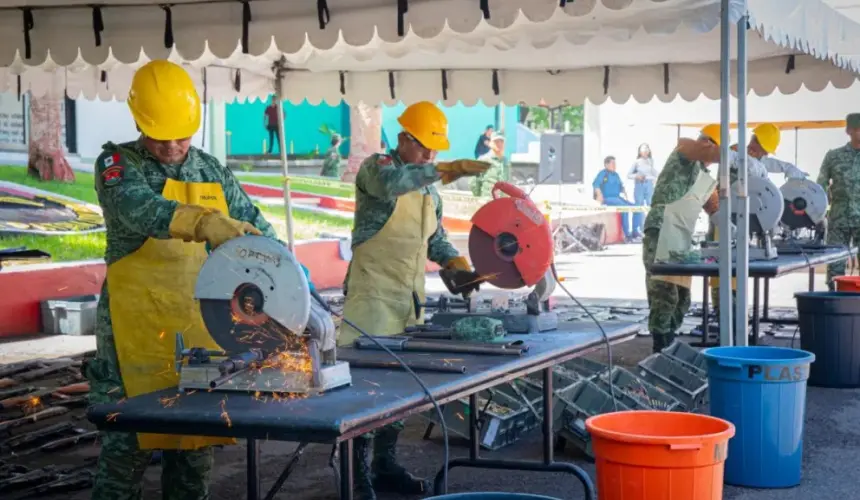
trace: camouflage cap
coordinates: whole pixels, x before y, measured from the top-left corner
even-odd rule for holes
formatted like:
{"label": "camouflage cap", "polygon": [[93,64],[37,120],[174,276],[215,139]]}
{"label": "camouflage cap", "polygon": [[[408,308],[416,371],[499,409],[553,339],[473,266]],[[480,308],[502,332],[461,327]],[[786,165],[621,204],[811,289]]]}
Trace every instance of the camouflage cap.
{"label": "camouflage cap", "polygon": [[846,116],[846,128],[860,128],[860,113],[851,113]]}
{"label": "camouflage cap", "polygon": [[504,338],[506,334],[502,321],[497,319],[484,316],[472,316],[459,319],[453,323],[451,337],[454,340],[476,342],[493,342]]}

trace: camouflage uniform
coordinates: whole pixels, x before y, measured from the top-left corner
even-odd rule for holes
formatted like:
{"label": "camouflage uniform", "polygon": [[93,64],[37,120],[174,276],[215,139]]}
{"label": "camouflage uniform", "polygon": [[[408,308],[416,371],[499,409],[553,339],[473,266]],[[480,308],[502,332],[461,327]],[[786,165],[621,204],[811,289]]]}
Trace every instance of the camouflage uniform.
{"label": "camouflage uniform", "polygon": [[[827,244],[842,245],[857,244],[860,240],[860,150],[854,150],[849,143],[839,148],[828,151],[824,158],[817,181],[825,190],[829,190],[830,206],[828,217],[827,238]],[[841,261],[827,265],[827,284],[832,290],[834,286],[833,278],[845,274],[846,261]],[[849,115],[849,127],[851,124],[851,115]],[[860,122],[860,114],[856,120]]]}
{"label": "camouflage uniform", "polygon": [[[441,178],[434,164],[405,164],[396,151],[392,150],[387,154],[374,154],[363,160],[356,178],[356,206],[352,236],[352,249],[368,241],[383,228],[393,213],[399,196],[415,191],[431,196],[435,204],[438,227],[428,242],[428,259],[444,266],[448,260],[460,254],[448,241],[446,232],[442,225],[443,210],[441,197],[433,184]],[[412,476],[396,460],[396,447],[398,436],[405,426],[401,420],[390,425],[365,434],[354,440],[355,494],[356,500],[376,499],[374,491],[390,491],[406,494],[427,493],[430,486],[428,482]],[[349,280],[349,270],[344,283],[344,294],[348,293],[346,285]],[[373,442],[372,463],[370,449],[371,438]],[[396,169],[391,169],[392,162]]]}
{"label": "camouflage uniform", "polygon": [[668,158],[664,167],[660,173],[655,185],[651,208],[644,224],[643,253],[643,261],[646,271],[646,287],[650,311],[649,316],[649,328],[653,342],[653,348],[656,353],[672,343],[676,332],[680,326],[690,306],[691,298],[689,289],[651,277],[650,267],[654,262],[666,205],[679,200],[688,192],[695,183],[700,172],[706,171],[705,166],[700,162],[688,160],[675,150]]}
{"label": "camouflage uniform", "polygon": [[333,146],[326,152],[320,176],[329,177],[340,179],[341,175],[341,158],[338,146]]}
{"label": "camouflage uniform", "polygon": [[504,158],[500,158],[491,151],[477,159],[480,161],[485,161],[493,165],[485,173],[474,177],[470,181],[470,187],[474,196],[479,197],[487,197],[491,196],[493,186],[499,181],[506,180],[505,171],[505,162]]}
{"label": "camouflage uniform", "polygon": [[[189,182],[217,182],[221,184],[232,218],[251,223],[266,236],[277,239],[275,232],[246,194],[232,173],[211,156],[193,147],[189,150],[187,160],[181,166],[160,164],[138,141],[119,145],[107,143],[95,163],[97,174],[105,170],[105,158],[119,152],[125,175],[119,184],[105,186],[101,175],[95,175],[95,187],[105,220],[107,241],[105,261],[109,265],[138,250],[148,238],[169,239],[168,229],[178,202],[159,197],[168,178]],[[95,484],[92,494],[94,500],[141,499],[143,474],[151,459],[152,451],[139,449],[136,433],[103,432],[101,436],[101,450]],[[91,385],[89,396],[91,405],[115,402],[126,397],[118,363],[111,320],[107,280],[104,281],[97,309],[96,329],[97,355],[86,367],[86,375]],[[208,488],[210,472],[213,462],[213,452],[210,447],[192,451],[164,450],[162,462],[162,488],[165,499],[188,500],[209,498]]]}

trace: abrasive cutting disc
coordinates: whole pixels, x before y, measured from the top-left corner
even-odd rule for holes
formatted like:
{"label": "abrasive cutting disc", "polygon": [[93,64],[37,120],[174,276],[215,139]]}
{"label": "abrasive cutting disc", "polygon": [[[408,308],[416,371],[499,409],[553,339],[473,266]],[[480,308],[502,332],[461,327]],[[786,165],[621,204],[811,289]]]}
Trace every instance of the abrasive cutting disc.
{"label": "abrasive cutting disc", "polygon": [[280,243],[262,236],[248,235],[227,242],[211,253],[201,269],[195,287],[195,298],[199,300],[201,314],[205,325],[216,344],[228,353],[242,353],[253,347],[270,353],[292,349],[297,335],[303,333],[309,317],[311,299],[306,277],[296,258]]}
{"label": "abrasive cutting disc", "polygon": [[[784,207],[782,195],[777,187],[769,178],[755,177],[749,177],[748,179],[749,225],[750,231],[758,233],[776,229],[783,215]],[[738,194],[740,190],[740,181],[736,181],[732,186],[732,192],[731,207],[733,216],[737,216],[741,208],[741,200]]]}
{"label": "abrasive cutting disc", "polygon": [[473,225],[469,235],[469,252],[476,272],[494,286],[505,289],[512,289],[523,288],[525,284],[514,261],[497,257],[503,251],[507,252],[518,249],[518,245],[515,239],[508,239],[506,244],[497,245],[496,239]]}
{"label": "abrasive cutting disc", "polygon": [[786,226],[792,229],[796,229],[813,226],[825,218],[828,201],[827,194],[823,187],[812,181],[804,179],[793,179],[787,181],[780,189],[784,202],[785,209],[782,216],[781,222]]}

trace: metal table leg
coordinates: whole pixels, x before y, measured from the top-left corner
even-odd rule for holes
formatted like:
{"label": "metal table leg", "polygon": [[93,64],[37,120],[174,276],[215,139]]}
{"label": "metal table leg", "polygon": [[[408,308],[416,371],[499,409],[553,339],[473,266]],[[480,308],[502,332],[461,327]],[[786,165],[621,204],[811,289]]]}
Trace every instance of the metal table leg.
{"label": "metal table leg", "polygon": [[765,322],[769,320],[768,312],[769,308],[769,286],[770,278],[764,278],[764,291],[763,308],[761,318],[761,320]]}
{"label": "metal table leg", "polygon": [[760,325],[759,306],[759,278],[753,278],[753,306],[752,310],[753,314],[752,323],[752,331],[748,339],[748,344],[753,346],[757,345],[759,334]]}
{"label": "metal table leg", "polygon": [[339,445],[340,477],[340,500],[353,500],[353,443],[351,439],[341,442]]}
{"label": "metal table leg", "polygon": [[690,344],[695,347],[709,347],[715,345],[719,345],[719,341],[717,344],[712,344],[709,340],[709,329],[710,307],[709,276],[703,276],[703,290],[702,313],[702,325],[701,323],[702,339],[700,342],[694,342]]}
{"label": "metal table leg", "polygon": [[[479,438],[477,426],[477,395],[470,396],[470,456],[466,458],[456,458],[451,460],[443,466],[449,470],[458,467],[503,470],[515,470],[541,472],[562,472],[572,474],[583,484],[586,500],[595,500],[595,488],[591,479],[583,469],[571,463],[554,461],[553,454],[553,407],[552,366],[543,370],[543,460],[539,461],[507,460],[496,460],[479,458]],[[436,474],[434,485],[434,494],[439,495],[447,493],[445,486],[442,482],[443,470]]]}
{"label": "metal table leg", "polygon": [[809,277],[808,288],[810,292],[814,291],[815,285],[815,270],[814,266],[810,266],[809,269]]}
{"label": "metal table leg", "polygon": [[247,439],[247,496],[248,500],[260,500],[260,475],[259,468],[260,450],[256,439]]}

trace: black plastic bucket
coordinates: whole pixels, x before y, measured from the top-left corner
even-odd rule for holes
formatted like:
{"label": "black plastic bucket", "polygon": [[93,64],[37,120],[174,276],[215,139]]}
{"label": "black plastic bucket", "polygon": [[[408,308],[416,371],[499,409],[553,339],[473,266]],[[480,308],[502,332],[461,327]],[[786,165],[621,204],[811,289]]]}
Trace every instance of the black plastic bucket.
{"label": "black plastic bucket", "polygon": [[860,293],[848,292],[806,292],[795,294],[798,312],[800,343],[800,349],[813,353],[817,362],[812,364],[808,384],[813,386],[837,388],[853,388],[860,387]]}

